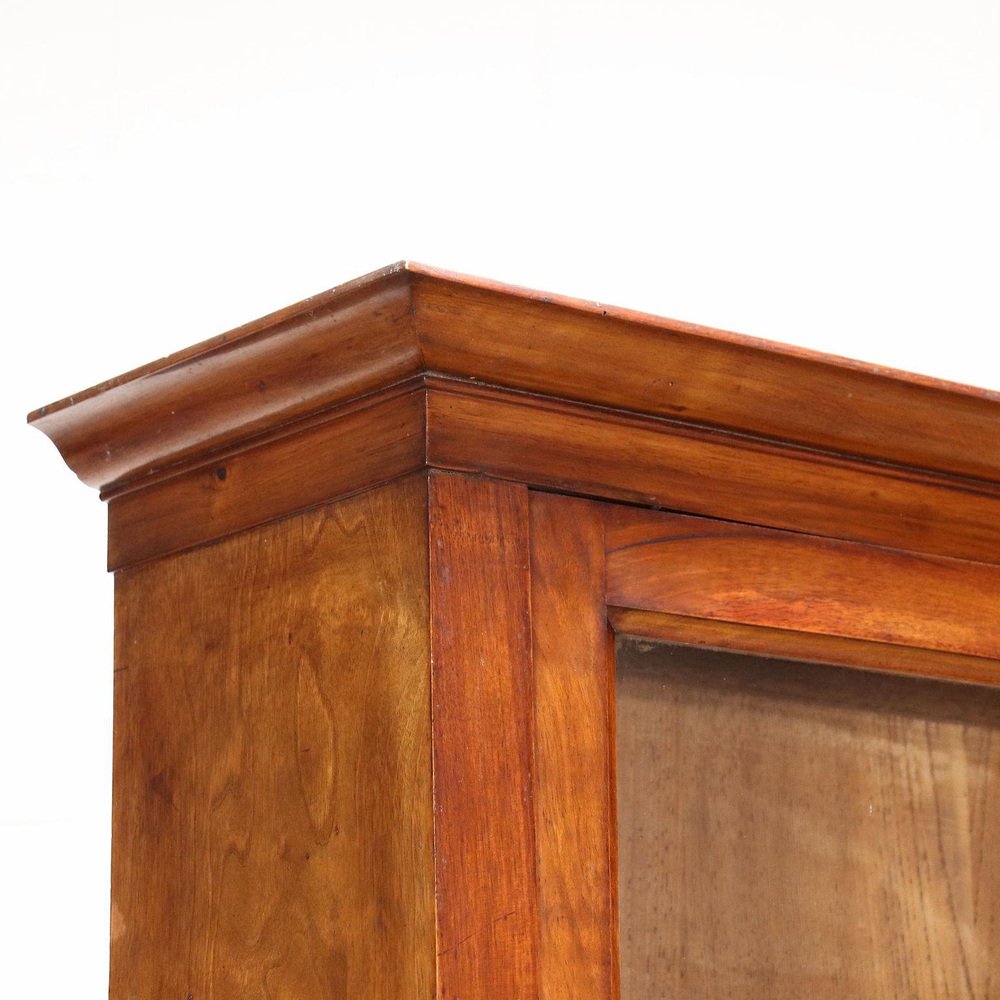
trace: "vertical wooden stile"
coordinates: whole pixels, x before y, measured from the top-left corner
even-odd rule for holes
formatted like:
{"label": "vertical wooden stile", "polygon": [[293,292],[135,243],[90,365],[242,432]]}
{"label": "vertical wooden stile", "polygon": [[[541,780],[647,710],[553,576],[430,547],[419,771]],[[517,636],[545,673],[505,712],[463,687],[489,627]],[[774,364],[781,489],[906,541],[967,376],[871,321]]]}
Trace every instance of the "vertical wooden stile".
{"label": "vertical wooden stile", "polygon": [[537,895],[533,793],[533,697],[531,667],[528,495],[526,487],[444,474],[430,475],[431,634],[438,965],[438,1000],[533,1000],[537,995]]}
{"label": "vertical wooden stile", "polygon": [[537,721],[537,799],[540,899],[541,997],[545,1000],[571,1000],[578,997],[611,1000],[617,996],[615,968],[616,943],[615,868],[613,856],[612,763],[613,744],[612,651],[606,618],[604,595],[605,541],[600,504],[543,493],[531,493],[533,646]]}

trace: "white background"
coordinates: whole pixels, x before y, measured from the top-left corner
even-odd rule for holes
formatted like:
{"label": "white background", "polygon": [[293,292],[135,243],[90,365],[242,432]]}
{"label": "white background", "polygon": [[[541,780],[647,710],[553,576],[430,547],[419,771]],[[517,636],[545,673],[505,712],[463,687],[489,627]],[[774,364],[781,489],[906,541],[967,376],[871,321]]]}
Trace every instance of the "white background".
{"label": "white background", "polygon": [[78,483],[43,436],[23,425],[27,410],[404,256],[473,274],[642,309],[992,388],[1000,388],[1000,250],[1000,4],[995,0],[663,0],[656,2],[381,3],[68,0],[0,0],[0,274],[6,383],[2,403],[6,648],[0,681],[0,949],[5,997],[106,997],[110,795],[111,581],[104,573],[104,511],[95,494]]}

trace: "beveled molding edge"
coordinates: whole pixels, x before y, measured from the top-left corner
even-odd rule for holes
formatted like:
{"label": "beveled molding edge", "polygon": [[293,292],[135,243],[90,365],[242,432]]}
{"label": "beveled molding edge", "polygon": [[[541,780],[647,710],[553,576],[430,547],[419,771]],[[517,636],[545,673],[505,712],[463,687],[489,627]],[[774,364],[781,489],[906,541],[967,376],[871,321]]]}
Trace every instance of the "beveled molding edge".
{"label": "beveled molding edge", "polygon": [[402,476],[433,469],[523,483],[534,488],[675,511],[954,558],[1000,564],[1000,485],[848,458],[791,445],[439,375],[420,375],[245,442],[195,458],[109,493],[109,568],[115,570],[218,540],[236,532],[330,502]]}
{"label": "beveled molding edge", "polygon": [[111,496],[174,469],[239,447],[406,380],[435,373],[690,426],[698,431],[722,430],[863,460],[995,483],[1000,482],[1000,393],[970,388],[600,304],[539,293],[402,261],[31,413],[28,419],[53,440],[69,466],[86,482]]}
{"label": "beveled molding edge", "polygon": [[615,634],[702,648],[754,654],[797,662],[807,662],[840,667],[852,667],[888,673],[901,673],[937,679],[995,686],[1000,682],[1000,660],[915,646],[735,622],[716,618],[710,619],[672,613],[609,606],[608,622]]}

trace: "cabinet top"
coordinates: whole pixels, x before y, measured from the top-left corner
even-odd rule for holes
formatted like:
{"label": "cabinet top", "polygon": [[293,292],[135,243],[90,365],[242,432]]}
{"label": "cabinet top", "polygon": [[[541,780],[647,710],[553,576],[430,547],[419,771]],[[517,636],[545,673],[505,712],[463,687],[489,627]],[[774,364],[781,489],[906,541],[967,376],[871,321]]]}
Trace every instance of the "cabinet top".
{"label": "cabinet top", "polygon": [[441,376],[476,386],[487,385],[693,427],[721,430],[867,460],[993,482],[1000,482],[1000,394],[592,302],[536,292],[402,261],[37,410],[27,418],[54,441],[67,463],[87,483],[110,493],[207,456],[229,451],[400,383]]}

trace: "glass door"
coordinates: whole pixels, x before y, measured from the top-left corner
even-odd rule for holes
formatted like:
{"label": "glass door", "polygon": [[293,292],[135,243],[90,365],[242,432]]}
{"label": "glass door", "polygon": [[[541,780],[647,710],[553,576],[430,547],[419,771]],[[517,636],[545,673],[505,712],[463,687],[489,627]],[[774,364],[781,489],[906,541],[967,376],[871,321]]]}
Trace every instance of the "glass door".
{"label": "glass door", "polygon": [[860,1000],[1000,997],[1000,710],[1000,689],[864,671],[619,636],[616,643],[616,747],[621,989],[622,1000]]}

